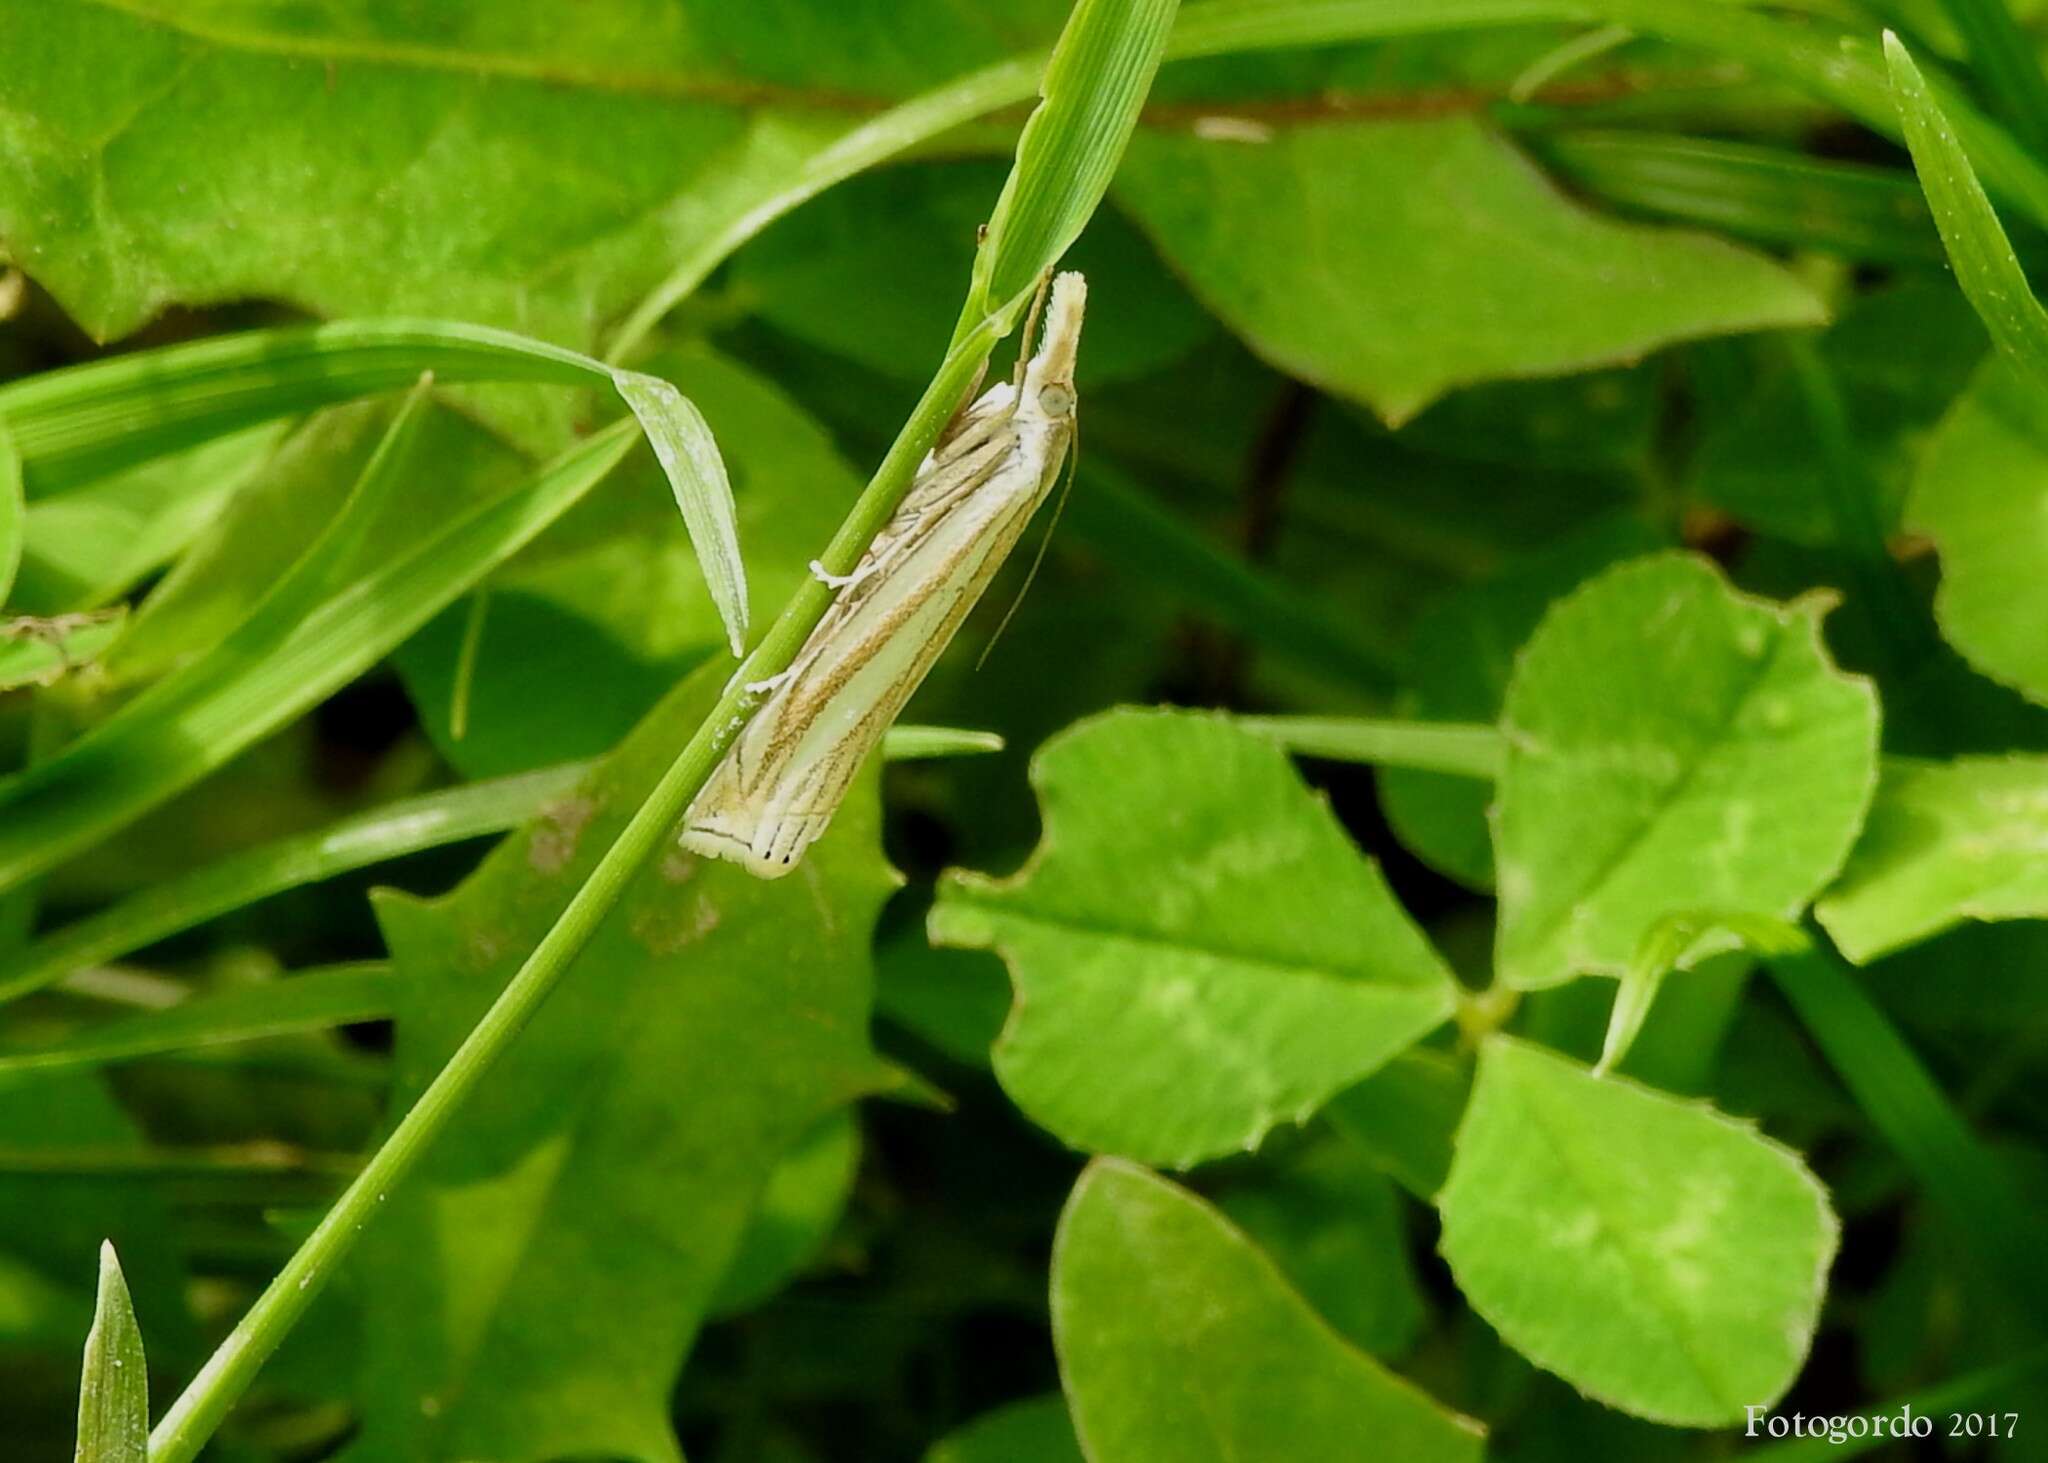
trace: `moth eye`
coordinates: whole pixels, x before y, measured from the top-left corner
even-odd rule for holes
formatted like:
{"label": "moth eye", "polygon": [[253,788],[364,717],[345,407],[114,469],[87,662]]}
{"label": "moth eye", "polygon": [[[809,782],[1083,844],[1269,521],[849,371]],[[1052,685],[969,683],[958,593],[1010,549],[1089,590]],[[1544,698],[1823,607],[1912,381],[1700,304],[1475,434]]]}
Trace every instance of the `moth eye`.
{"label": "moth eye", "polygon": [[1055,418],[1067,416],[1074,407],[1074,395],[1070,387],[1056,382],[1044,386],[1039,393],[1040,406],[1047,415]]}

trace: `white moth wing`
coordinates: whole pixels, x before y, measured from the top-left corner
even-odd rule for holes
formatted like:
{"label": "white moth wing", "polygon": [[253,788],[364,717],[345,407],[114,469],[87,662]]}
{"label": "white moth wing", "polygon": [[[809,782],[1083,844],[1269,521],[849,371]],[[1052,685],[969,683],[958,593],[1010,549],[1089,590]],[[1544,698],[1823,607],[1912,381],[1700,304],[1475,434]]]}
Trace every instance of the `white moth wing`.
{"label": "white moth wing", "polygon": [[1059,474],[1073,432],[1071,373],[1085,290],[1078,276],[1066,275],[1055,286],[1045,346],[1024,375],[1022,393],[1007,382],[989,390],[965,413],[926,461],[905,498],[767,700],[742,731],[690,808],[680,843],[691,851],[740,862],[762,878],[787,874],[825,828],[859,769],[972,609]]}

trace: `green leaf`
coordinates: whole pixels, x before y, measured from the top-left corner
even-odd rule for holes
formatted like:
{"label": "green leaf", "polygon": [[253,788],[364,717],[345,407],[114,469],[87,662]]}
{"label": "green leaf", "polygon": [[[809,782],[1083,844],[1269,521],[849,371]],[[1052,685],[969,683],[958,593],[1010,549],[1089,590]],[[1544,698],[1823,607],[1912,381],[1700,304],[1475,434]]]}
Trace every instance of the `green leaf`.
{"label": "green leaf", "polygon": [[6,424],[5,416],[0,414],[0,606],[7,605],[23,555],[26,511],[23,492],[22,462]]}
{"label": "green leaf", "polygon": [[[1704,559],[1674,553],[1641,559],[1594,578],[1553,608],[1518,660],[1502,713],[1508,748],[1495,810],[1495,850],[1501,888],[1497,968],[1507,984],[1526,989],[1555,985],[1582,973],[1622,974],[1647,931],[1664,917],[1698,912],[1790,919],[1841,869],[1877,781],[1877,707],[1870,686],[1833,668],[1820,639],[1820,602],[1783,606],[1737,594]],[[1712,935],[1686,951],[1682,966],[1728,944]]]}
{"label": "green leaf", "polygon": [[[274,453],[237,487],[216,520],[204,526],[146,598],[102,666],[116,687],[139,687],[190,661],[235,631],[326,532],[342,510],[395,417],[396,402],[384,397],[323,410],[284,437]],[[431,405],[416,422],[412,456],[424,486],[391,503],[390,510],[354,533],[354,561],[331,566],[338,576],[364,576],[418,547],[422,523],[454,520],[515,489],[536,466],[456,410]],[[63,495],[44,504],[63,504],[75,495]]]}
{"label": "green leaf", "polygon": [[[384,1339],[365,1357],[363,1450],[382,1457],[543,1459],[569,1454],[676,1459],[667,1398],[679,1364],[737,1252],[761,1191],[785,1155],[831,1113],[878,1082],[878,1064],[867,1048],[869,930],[892,881],[876,847],[877,795],[866,778],[794,878],[772,883],[674,851],[644,867],[559,989],[366,1235],[362,1277],[371,1333]],[[377,910],[400,975],[394,1110],[404,1110],[549,926],[712,704],[725,673],[712,665],[676,691],[568,801],[506,840],[456,892],[433,903],[385,894]]]}
{"label": "green leaf", "polygon": [[1004,1090],[1034,1119],[1068,1144],[1181,1167],[1257,1144],[1280,1121],[1304,1122],[1332,1094],[1376,1068],[1446,1019],[1455,998],[1450,974],[1322,804],[1302,786],[1278,748],[1215,717],[1119,710],[1083,723],[1047,744],[1031,764],[1046,831],[1029,865],[1008,881],[956,873],[943,884],[929,924],[935,942],[997,950],[1009,965],[1017,997],[993,1061]]}
{"label": "green leaf", "polygon": [[147,1463],[149,1421],[147,1365],[141,1336],[112,1242],[105,1242],[100,1251],[98,1298],[92,1326],[86,1341],[79,1396],[78,1434],[74,1463]]}
{"label": "green leaf", "polygon": [[1460,119],[1292,127],[1256,144],[1147,133],[1134,141],[1117,193],[1197,295],[1267,361],[1294,376],[1367,403],[1393,423],[1404,421],[1453,387],[1507,377],[1560,374],[1637,358],[1663,344],[1704,336],[1820,321],[1825,312],[1810,290],[1774,263],[1712,237],[1614,222],[1589,213],[1549,186],[1510,145],[1481,123]]}
{"label": "green leaf", "polygon": [[19,1073],[74,1067],[94,1067],[151,1056],[388,1018],[394,1001],[390,968],[378,962],[328,968],[193,998],[168,1007],[90,1026],[55,1042],[26,1047],[14,1042],[0,1048],[0,1083]]}
{"label": "green leaf", "polygon": [[1064,1398],[1056,1394],[1012,1403],[984,1414],[944,1439],[925,1455],[924,1463],[1085,1463]]}
{"label": "green leaf", "polygon": [[1935,597],[1935,614],[1944,636],[1975,669],[2039,702],[2048,703],[2048,510],[2048,394],[2007,359],[1988,362],[1941,422],[1918,468],[1907,510],[1907,526],[1932,537],[1941,555],[1942,577]]}
{"label": "green leaf", "polygon": [[1962,921],[2048,918],[2048,874],[2039,853],[2048,840],[2048,759],[1984,757],[1940,765],[1893,760],[1886,763],[1870,817],[1842,875],[1814,911],[1842,952],[1859,964],[1938,933]]}
{"label": "green leaf", "polygon": [[31,504],[26,517],[24,551],[14,604],[25,612],[47,615],[96,608],[119,598],[142,580],[170,563],[222,516],[242,492],[259,482],[285,434],[284,424],[268,422],[136,466]]}
{"label": "green leaf", "polygon": [[1296,1151],[1262,1161],[1255,1170],[1227,1184],[1216,1200],[1220,1210],[1269,1256],[1292,1285],[1341,1336],[1364,1351],[1389,1360],[1413,1345],[1426,1319],[1418,1281],[1409,1257],[1405,1218],[1399,1192],[1357,1145],[1327,1132]]}
{"label": "green leaf", "polygon": [[11,886],[116,830],[311,707],[380,658],[456,595],[535,536],[603,478],[634,441],[622,422],[573,450],[524,486],[420,538],[413,549],[345,585],[313,608],[301,597],[312,583],[327,585],[330,566],[317,548],[303,578],[281,586],[257,613],[223,643],[178,676],[151,688],[56,756],[0,784],[0,887]]}
{"label": "green leaf", "polygon": [[778,1163],[767,1180],[748,1225],[709,1305],[713,1315],[728,1316],[754,1309],[775,1294],[816,1257],[842,1213],[852,1189],[861,1149],[860,1130],[849,1109],[829,1114]]}
{"label": "green leaf", "polygon": [[1958,132],[1899,38],[1887,30],[1884,45],[1904,134],[1960,287],[1976,309],[1999,349],[2040,385],[2048,388],[2048,312],[2036,301],[2023,270],[1980,182]]}
{"label": "green leaf", "polygon": [[1055,1237],[1052,1282],[1053,1327],[1063,1382],[1085,1454],[1094,1463],[1140,1463],[1169,1458],[1185,1463],[1285,1463],[1353,1455],[1361,1439],[1383,1456],[1418,1463],[1481,1458],[1483,1429],[1448,1411],[1328,1330],[1253,1245],[1206,1203],[1147,1171],[1117,1160],[1097,1160],[1084,1172],[1068,1202]]}
{"label": "green leaf", "polygon": [[1791,1386],[1810,1344],[1840,1230],[1823,1189],[1796,1155],[1706,1107],[1674,1100],[1621,1079],[1600,1079],[1540,1048],[1496,1036],[1485,1047],[1448,1182],[1439,1198],[1443,1253],[1465,1298],[1516,1350],[1597,1400],[1645,1418],[1683,1427],[1736,1424],[1748,1406],[1769,1406]]}
{"label": "green leaf", "polygon": [[574,763],[496,781],[458,787],[393,802],[334,822],[317,830],[233,854],[179,877],[154,883],[86,917],[47,933],[22,950],[0,957],[0,1001],[49,985],[76,970],[114,959],[211,918],[281,892],[426,849],[504,831],[531,819],[549,802],[568,795],[588,769]]}
{"label": "green leaf", "polygon": [[615,386],[639,421],[670,484],[697,555],[703,579],[722,620],[733,656],[744,655],[748,620],[746,579],[737,537],[736,511],[730,482],[714,438],[701,412],[673,385],[655,376],[621,370],[611,373]]}
{"label": "green leaf", "polygon": [[1076,0],[1051,56],[1040,87],[1041,102],[1026,121],[1018,140],[1014,166],[988,220],[988,232],[976,260],[960,332],[1030,291],[1043,273],[1057,264],[1092,217],[1122,159],[1159,64],[1179,0]]}
{"label": "green leaf", "polygon": [[[396,665],[438,751],[467,777],[497,776],[607,752],[683,676],[729,643],[707,595],[703,568],[673,510],[660,497],[649,472],[632,463],[614,488],[589,499],[530,552],[494,573],[469,685],[467,728],[456,737],[450,718],[470,606],[451,606],[397,652]],[[769,616],[810,578],[807,566],[859,490],[859,479],[822,426],[765,377],[720,354],[697,345],[660,352],[645,364],[679,387],[717,427],[734,484],[738,531],[746,544],[752,617]],[[536,704],[554,705],[547,718],[529,714]]]}
{"label": "green leaf", "polygon": [[[1406,707],[1427,721],[1491,723],[1498,718],[1516,655],[1552,603],[1600,569],[1661,546],[1660,537],[1637,518],[1617,516],[1599,519],[1580,532],[1519,557],[1508,569],[1443,596],[1420,615],[1409,638]],[[1491,744],[1491,765],[1462,769],[1398,759],[1380,773],[1376,784],[1390,825],[1405,844],[1432,867],[1477,889],[1493,887],[1493,859],[1487,814],[1505,747],[1495,728],[1445,725],[1439,736],[1462,735]],[[1461,771],[1484,771],[1484,778],[1449,775]]]}

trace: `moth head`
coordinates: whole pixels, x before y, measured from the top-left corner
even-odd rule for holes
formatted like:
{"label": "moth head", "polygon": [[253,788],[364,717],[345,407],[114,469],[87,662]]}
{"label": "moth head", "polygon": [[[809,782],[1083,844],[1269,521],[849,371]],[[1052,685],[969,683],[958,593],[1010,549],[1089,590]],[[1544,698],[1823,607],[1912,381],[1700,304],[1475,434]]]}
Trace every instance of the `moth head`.
{"label": "moth head", "polygon": [[1024,375],[1022,400],[1033,402],[1048,420],[1063,421],[1073,416],[1076,398],[1074,376],[1078,344],[1086,298],[1086,282],[1079,273],[1069,272],[1058,275],[1052,282],[1042,324],[1041,342]]}

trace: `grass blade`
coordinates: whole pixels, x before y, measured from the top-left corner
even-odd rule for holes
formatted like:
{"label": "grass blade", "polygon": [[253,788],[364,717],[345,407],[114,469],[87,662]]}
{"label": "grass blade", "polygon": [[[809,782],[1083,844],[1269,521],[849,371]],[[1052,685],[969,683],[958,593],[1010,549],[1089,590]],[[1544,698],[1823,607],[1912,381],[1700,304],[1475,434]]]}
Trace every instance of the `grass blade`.
{"label": "grass blade", "polygon": [[289,624],[268,614],[269,601],[242,630],[261,620],[261,634],[237,632],[228,642],[143,693],[56,756],[0,783],[0,889],[12,887],[128,823],[301,714],[373,664],[571,507],[615,466],[634,442],[633,423],[621,421],[566,454],[525,485],[442,528],[404,556],[385,563]]}
{"label": "grass blade", "polygon": [[570,794],[587,768],[582,764],[569,764],[399,800],[302,835],[266,844],[147,888],[45,936],[0,963],[0,1002],[46,987],[74,971],[120,957],[207,920],[284,891],[431,848],[507,831],[539,814],[547,804]]}
{"label": "grass blade", "polygon": [[1523,134],[1522,141],[1566,179],[1606,203],[1634,213],[1706,227],[1767,245],[1825,250],[1853,259],[1913,265],[1942,261],[1942,243],[1914,180],[1894,169],[1817,159],[1776,147],[1687,136],[1587,129]]}
{"label": "grass blade", "polygon": [[584,386],[609,379],[605,368],[586,357],[503,331],[434,321],[396,319],[253,331],[126,355],[31,376],[0,386],[0,418],[8,421],[24,459],[28,497],[39,498],[250,425],[405,386],[430,372],[442,383],[522,381]]}
{"label": "grass blade", "polygon": [[[1608,23],[1739,62],[1761,75],[1786,81],[1890,136],[1900,133],[1883,56],[1866,39],[1830,28],[1810,17],[1784,21],[1737,5],[1680,0],[1404,0],[1210,0],[1186,7],[1168,49],[1169,60],[1474,28],[1543,22]],[[1942,98],[1958,134],[1994,188],[2043,226],[2048,224],[2048,167],[1958,94]]]}
{"label": "grass blade", "polygon": [[992,212],[963,311],[960,331],[1029,292],[1046,269],[1054,266],[1078,236],[1108,188],[1156,72],[1177,10],[1177,0],[1079,0],[1070,14],[1043,76],[1040,104],[1028,118],[1018,139],[1015,164]]}
{"label": "grass blade", "polygon": [[[44,988],[77,971],[118,958],[218,916],[288,890],[429,849],[509,831],[542,813],[549,804],[572,794],[588,765],[574,762],[442,790],[389,803],[310,832],[238,853],[178,878],[153,885],[44,936],[0,963],[0,1003]],[[916,760],[1001,751],[1001,736],[941,726],[892,726],[883,742],[888,760]]]}
{"label": "grass blade", "polygon": [[0,419],[0,606],[4,606],[19,568],[24,545],[26,510],[24,496],[21,458],[5,425],[4,419]]}
{"label": "grass blade", "polygon": [[15,432],[29,497],[44,496],[256,423],[410,384],[425,374],[447,383],[527,381],[575,386],[606,385],[617,391],[655,447],[737,655],[745,637],[744,579],[726,470],[702,417],[671,384],[638,373],[618,371],[588,356],[513,333],[452,322],[394,319],[256,331],[123,356],[35,376],[0,387],[0,418]]}
{"label": "grass blade", "polygon": [[1885,45],[1905,138],[1961,289],[1984,322],[1995,344],[2031,378],[2048,386],[2048,314],[2034,296],[2019,261],[1971,163],[1970,155],[1942,103],[1936,99],[1917,65],[1897,37],[1887,31]]}
{"label": "grass blade", "polygon": [[85,1345],[79,1397],[78,1430],[74,1463],[146,1463],[148,1440],[147,1370],[142,1340],[125,1282],[111,1241],[101,1245],[97,1298],[94,1319]]}
{"label": "grass blade", "polygon": [[2038,154],[2048,152],[2048,75],[2044,75],[2035,40],[2020,27],[2005,0],[1944,0],[1943,8],[1965,41],[1973,70],[1982,78],[1984,87],[2020,138]]}
{"label": "grass blade", "polygon": [[164,1008],[103,1023],[40,1047],[0,1051],[0,1083],[17,1074],[101,1066],[116,1062],[386,1018],[391,1014],[393,973],[386,962],[368,962],[319,969],[256,985],[205,995]]}
{"label": "grass blade", "polygon": [[618,370],[611,374],[617,389],[641,425],[671,486],[694,548],[709,593],[725,627],[733,656],[744,655],[748,614],[746,579],[737,536],[737,515],[729,478],[707,422],[697,408],[669,382],[641,373]]}

